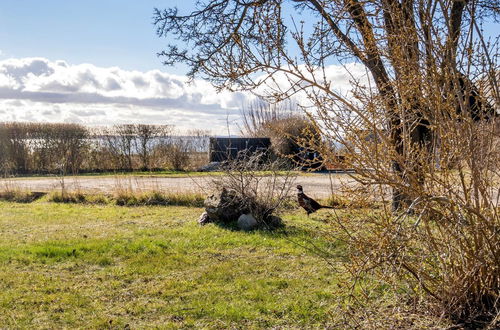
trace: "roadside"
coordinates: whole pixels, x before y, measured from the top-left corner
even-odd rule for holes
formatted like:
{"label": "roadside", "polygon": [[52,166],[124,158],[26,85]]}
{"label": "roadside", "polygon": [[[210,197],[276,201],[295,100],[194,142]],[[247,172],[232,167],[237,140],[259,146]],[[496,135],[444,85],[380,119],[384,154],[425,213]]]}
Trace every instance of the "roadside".
{"label": "roadside", "polygon": [[[131,175],[85,176],[51,177],[26,177],[0,180],[0,187],[7,187],[17,189],[45,192],[60,190],[63,186],[68,191],[75,191],[95,193],[110,193],[119,190],[132,190],[141,192],[152,191],[166,191],[170,193],[196,192],[207,193],[211,191],[212,187],[212,180],[214,175],[222,175],[221,173],[209,174],[196,172],[194,173],[186,173],[185,176],[143,175],[129,174]],[[327,198],[332,192],[340,189],[342,185],[352,183],[353,179],[347,174],[334,173],[330,174],[326,173],[308,173],[305,175],[298,175],[296,179],[297,184],[301,184],[304,188],[306,193],[317,198]]]}

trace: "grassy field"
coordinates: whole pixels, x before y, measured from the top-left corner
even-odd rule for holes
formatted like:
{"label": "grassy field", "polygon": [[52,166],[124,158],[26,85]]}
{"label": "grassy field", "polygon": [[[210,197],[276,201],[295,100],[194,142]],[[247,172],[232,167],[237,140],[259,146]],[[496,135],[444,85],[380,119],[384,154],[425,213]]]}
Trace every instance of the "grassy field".
{"label": "grassy field", "polygon": [[[176,207],[124,207],[109,205],[56,204],[42,200],[27,204],[0,202],[0,328],[77,328],[206,327],[213,328],[322,327],[342,324],[343,316],[338,313],[339,304],[344,303],[352,291],[338,288],[345,282],[341,270],[346,260],[346,247],[341,243],[329,240],[321,234],[328,225],[317,218],[307,218],[300,212],[284,216],[288,227],[278,232],[244,232],[234,231],[211,224],[204,227],[197,226],[196,220],[202,210],[198,208]],[[378,308],[388,300],[381,288],[363,301]],[[303,246],[331,251],[327,259]],[[378,322],[388,322],[382,314]]]}

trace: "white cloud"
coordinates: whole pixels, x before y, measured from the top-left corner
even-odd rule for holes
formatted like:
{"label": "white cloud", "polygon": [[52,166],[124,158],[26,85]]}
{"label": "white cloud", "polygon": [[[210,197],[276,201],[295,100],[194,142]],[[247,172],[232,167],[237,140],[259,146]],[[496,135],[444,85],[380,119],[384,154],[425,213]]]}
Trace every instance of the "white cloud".
{"label": "white cloud", "polygon": [[353,92],[353,86],[364,87],[370,86],[369,80],[371,76],[368,73],[364,65],[355,62],[342,65],[330,65],[325,67],[324,70],[316,69],[311,72],[305,65],[299,65],[298,67],[290,68],[291,72],[297,70],[301,71],[301,76],[305,80],[300,80],[297,76],[288,75],[283,72],[275,73],[272,80],[265,75],[258,77],[263,84],[259,86],[259,92],[265,94],[266,90],[273,92],[278,90],[282,92],[286,91],[291,95],[302,105],[308,107],[313,104],[307,98],[307,93],[303,91],[306,90],[310,93],[314,90],[316,92],[323,93],[320,89],[313,86],[329,86],[330,90],[339,97],[352,100]]}
{"label": "white cloud", "polygon": [[[52,61],[42,58],[25,58],[0,61],[0,106],[5,112],[0,120],[65,121],[74,120],[91,125],[107,125],[126,122],[159,123],[173,124],[185,129],[192,128],[192,121],[188,128],[184,123],[191,118],[201,118],[197,128],[211,129],[214,133],[225,130],[226,123],[221,126],[217,120],[229,114],[230,120],[236,120],[239,115],[239,108],[247,97],[241,93],[217,93],[207,82],[199,81],[189,84],[186,77],[170,74],[156,70],[145,72],[123,70],[117,67],[103,68],[89,64],[71,65],[63,61]],[[60,110],[54,113],[56,107]]]}
{"label": "white cloud", "polygon": [[[0,61],[0,121],[79,122],[88,125],[109,125],[119,123],[140,123],[173,124],[182,129],[201,128],[210,130],[214,133],[223,134],[227,132],[227,121],[233,123],[239,120],[239,108],[253,96],[247,94],[226,92],[218,93],[206,81],[196,80],[189,85],[187,77],[167,73],[157,70],[144,72],[123,70],[117,67],[103,68],[88,64],[71,65],[63,61],[51,61],[44,58],[21,58]],[[349,77],[344,68],[340,66],[328,67],[328,77],[336,87],[342,90],[348,89]],[[238,133],[234,126],[233,133]]]}

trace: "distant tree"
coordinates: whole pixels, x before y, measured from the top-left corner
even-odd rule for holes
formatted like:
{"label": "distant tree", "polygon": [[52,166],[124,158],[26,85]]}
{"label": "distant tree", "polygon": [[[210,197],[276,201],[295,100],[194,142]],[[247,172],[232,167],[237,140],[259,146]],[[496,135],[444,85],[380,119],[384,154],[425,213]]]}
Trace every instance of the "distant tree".
{"label": "distant tree", "polygon": [[271,139],[271,144],[273,152],[278,156],[294,160],[298,163],[307,162],[300,154],[306,143],[310,145],[313,140],[318,145],[320,137],[314,124],[299,108],[295,102],[288,100],[272,104],[260,99],[254,101],[245,105],[241,110],[243,122],[243,134],[252,137],[267,137]]}
{"label": "distant tree", "polygon": [[4,176],[8,175],[10,171],[12,166],[10,157],[9,148],[9,143],[6,125],[2,123],[0,123],[0,176]]}
{"label": "distant tree", "polygon": [[29,131],[30,124],[28,123],[7,122],[1,124],[5,140],[5,148],[7,152],[6,158],[9,165],[7,166],[15,171],[15,172],[26,173],[30,170],[30,148],[29,144],[30,130]]}
{"label": "distant tree", "polygon": [[88,133],[87,128],[79,124],[63,123],[30,123],[28,127],[29,135],[30,156],[33,172],[51,172],[78,173],[87,152],[88,142]]}
{"label": "distant tree", "polygon": [[241,110],[241,113],[243,121],[243,126],[242,133],[246,135],[257,137],[262,137],[263,135],[262,128],[268,123],[288,118],[297,117],[304,118],[304,113],[298,108],[297,103],[288,99],[278,103],[270,103],[262,99],[256,99],[244,105]]}
{"label": "distant tree", "polygon": [[159,143],[160,140],[165,139],[170,139],[173,129],[173,127],[169,125],[153,125],[137,124],[134,128],[136,136],[136,139],[133,140],[136,152],[139,156],[141,163],[141,170],[151,170],[151,159],[155,145]]}
{"label": "distant tree", "polygon": [[119,124],[103,130],[102,138],[104,142],[105,147],[115,160],[118,168],[124,170],[134,170],[133,158],[134,150],[134,145],[136,137],[136,132],[133,124]]}

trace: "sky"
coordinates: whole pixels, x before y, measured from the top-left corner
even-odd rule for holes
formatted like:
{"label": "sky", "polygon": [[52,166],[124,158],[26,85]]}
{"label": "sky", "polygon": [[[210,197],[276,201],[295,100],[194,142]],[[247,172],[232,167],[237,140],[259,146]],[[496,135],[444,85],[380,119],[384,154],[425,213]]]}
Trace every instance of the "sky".
{"label": "sky", "polygon": [[107,125],[129,123],[172,124],[181,130],[194,129],[205,129],[217,133],[226,132],[228,123],[233,126],[239,119],[239,110],[246,98],[240,93],[216,93],[205,81],[197,81],[189,85],[185,76],[187,70],[185,66],[164,67],[156,54],[164,48],[167,42],[157,37],[152,23],[153,9],[176,5],[182,10],[189,10],[190,1],[112,0],[58,1],[1,0],[0,5],[0,121],[78,122],[87,125]]}
{"label": "sky", "polygon": [[[90,63],[100,67],[117,66],[126,70],[139,70],[144,71],[162,68],[161,61],[156,55],[167,42],[156,36],[152,20],[154,7],[163,8],[172,4],[179,5],[190,1],[114,0],[87,0],[83,1],[53,0],[1,0],[0,5],[0,47],[3,58],[43,57],[52,60],[64,60],[73,64]],[[188,8],[182,5],[179,9]]]}
{"label": "sky", "polygon": [[[89,125],[107,125],[129,123],[172,124],[181,130],[194,129],[204,129],[216,134],[227,133],[228,124],[233,133],[237,133],[241,107],[253,97],[242,93],[216,92],[208,83],[198,80],[189,85],[185,76],[186,66],[164,67],[156,54],[164,48],[168,41],[157,37],[152,23],[153,9],[177,6],[182,13],[192,9],[194,1],[178,0],[90,0],[80,1],[58,0],[1,0],[0,5],[0,121],[74,122]],[[335,83],[341,89],[349,85],[349,77],[342,67],[333,65],[332,70]]]}

